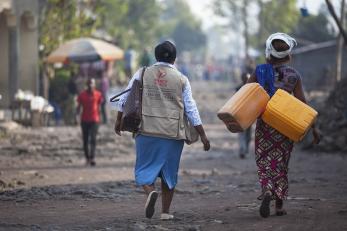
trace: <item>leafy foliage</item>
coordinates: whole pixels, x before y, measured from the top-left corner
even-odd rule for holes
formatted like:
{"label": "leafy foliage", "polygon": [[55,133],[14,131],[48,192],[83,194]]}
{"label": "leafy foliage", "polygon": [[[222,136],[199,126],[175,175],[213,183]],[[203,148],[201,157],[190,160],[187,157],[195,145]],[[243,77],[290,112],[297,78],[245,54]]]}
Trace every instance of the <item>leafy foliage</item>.
{"label": "leafy foliage", "polygon": [[[248,52],[248,46],[251,45],[256,48],[262,47],[269,34],[276,32],[291,33],[297,24],[299,17],[299,13],[296,7],[296,0],[215,0],[214,5],[214,10],[216,14],[230,19],[230,27],[237,28],[245,40],[246,46],[246,52]],[[260,9],[257,18],[259,25],[257,30],[252,30],[250,29],[254,21],[250,16],[251,11],[254,10],[254,6]]]}
{"label": "leafy foliage", "polygon": [[171,38],[175,41],[177,48],[179,52],[184,51],[189,51],[198,50],[204,48],[206,44],[206,36],[201,29],[201,22],[197,20],[190,10],[189,6],[185,1],[181,0],[166,0],[162,2],[162,12],[161,16],[162,24],[160,29],[161,33],[161,37]]}
{"label": "leafy foliage", "polygon": [[294,31],[294,35],[299,38],[307,40],[311,42],[320,42],[330,40],[335,38],[334,31],[333,29],[328,27],[329,23],[328,18],[327,20],[327,15],[326,15],[322,12],[317,15],[311,15],[307,17],[304,17],[300,18],[298,25]]}
{"label": "leafy foliage", "polygon": [[269,35],[276,32],[292,33],[297,25],[299,18],[299,12],[296,6],[297,0],[273,0],[264,2],[259,1],[257,2],[261,4],[259,16],[260,28],[258,32],[252,39],[253,44],[257,47],[262,46]]}
{"label": "leafy foliage", "polygon": [[[166,0],[162,1],[154,0],[86,0],[82,1],[78,0],[41,0],[40,25],[40,43],[44,48],[41,57],[45,57],[60,44],[67,40],[78,37],[88,36],[92,36],[94,31],[100,31],[110,36],[115,43],[124,49],[130,46],[139,49],[156,44],[163,37],[170,37],[175,39],[178,47],[182,50],[193,50],[205,45],[205,36],[200,28],[201,24],[194,16],[191,12],[188,5],[182,0]],[[179,36],[185,33],[183,39]]]}
{"label": "leafy foliage", "polygon": [[215,13],[219,15],[230,19],[229,23],[232,28],[236,31],[243,34],[243,37],[245,41],[245,49],[244,51],[247,57],[248,56],[250,37],[249,27],[250,23],[249,16],[249,10],[255,1],[256,0],[225,0],[217,1],[214,2],[214,9]]}
{"label": "leafy foliage", "polygon": [[45,57],[58,46],[58,45],[67,40],[78,37],[90,36],[92,32],[98,25],[98,19],[91,14],[92,11],[99,11],[97,1],[93,0],[89,0],[83,1],[83,5],[78,5],[78,0],[46,0],[41,2],[39,24],[40,31],[39,34],[39,42],[43,49],[41,52],[41,57]]}
{"label": "leafy foliage", "polygon": [[157,0],[139,0],[135,1],[127,0],[129,1],[119,0],[100,0],[100,5],[102,10],[98,13],[98,17],[102,18],[100,27],[98,28],[104,30],[114,38],[116,43],[122,47],[134,46],[139,48],[143,46],[147,46],[154,43],[156,38],[156,34],[159,25],[158,23],[160,12],[160,8],[156,1]]}
{"label": "leafy foliage", "polygon": [[178,51],[191,51],[198,48],[203,47],[206,43],[206,37],[204,33],[200,30],[200,28],[191,24],[185,23],[184,21],[180,21],[175,28],[172,34],[172,38],[173,38],[177,46]]}

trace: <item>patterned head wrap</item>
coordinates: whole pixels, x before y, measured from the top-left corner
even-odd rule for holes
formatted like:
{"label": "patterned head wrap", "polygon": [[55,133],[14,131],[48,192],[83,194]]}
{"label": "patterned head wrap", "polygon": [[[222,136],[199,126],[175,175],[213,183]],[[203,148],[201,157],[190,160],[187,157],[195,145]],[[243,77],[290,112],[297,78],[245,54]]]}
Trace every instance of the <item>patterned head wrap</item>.
{"label": "patterned head wrap", "polygon": [[[274,56],[276,58],[283,58],[287,56],[291,53],[292,50],[297,44],[296,40],[290,36],[284,33],[275,33],[271,35],[270,35],[266,41],[266,47],[265,52],[266,58],[270,58],[270,55]],[[286,43],[289,47],[289,49],[285,51],[276,51],[274,47],[272,45],[272,41],[274,40],[281,40]]]}

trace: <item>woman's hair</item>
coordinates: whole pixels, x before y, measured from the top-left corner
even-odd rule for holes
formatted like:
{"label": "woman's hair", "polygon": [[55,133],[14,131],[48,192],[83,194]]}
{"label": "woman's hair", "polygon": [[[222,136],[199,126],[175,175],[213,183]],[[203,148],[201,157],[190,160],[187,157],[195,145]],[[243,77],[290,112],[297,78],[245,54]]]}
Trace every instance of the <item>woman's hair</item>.
{"label": "woman's hair", "polygon": [[158,62],[161,62],[174,63],[176,58],[176,48],[174,44],[169,41],[164,41],[156,46],[155,49],[155,57]]}
{"label": "woman's hair", "polygon": [[[271,43],[274,49],[279,52],[284,51],[286,51],[291,48],[290,47],[287,43],[282,40],[278,39],[274,39]],[[271,54],[268,60],[269,63],[274,64],[282,63],[290,61],[291,57],[292,56],[288,55],[283,58],[277,58],[272,55]]]}

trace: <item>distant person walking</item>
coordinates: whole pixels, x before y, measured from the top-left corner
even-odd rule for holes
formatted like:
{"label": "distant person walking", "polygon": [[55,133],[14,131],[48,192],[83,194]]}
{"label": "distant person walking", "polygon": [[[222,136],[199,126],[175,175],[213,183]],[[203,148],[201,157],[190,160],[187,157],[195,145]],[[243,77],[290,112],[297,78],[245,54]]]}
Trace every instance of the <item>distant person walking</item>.
{"label": "distant person walking", "polygon": [[149,66],[151,63],[151,57],[149,52],[148,49],[145,48],[141,56],[140,62],[141,66]]}
{"label": "distant person walking", "polygon": [[82,132],[83,140],[83,147],[86,160],[86,164],[91,166],[95,166],[96,162],[95,161],[96,139],[99,124],[100,120],[100,107],[103,101],[103,98],[101,93],[95,89],[95,79],[88,79],[87,84],[87,89],[80,93],[77,100],[78,101],[77,110],[77,115],[80,115],[80,111],[82,106],[81,123]]}
{"label": "distant person walking", "polygon": [[[187,77],[181,74],[174,65],[176,57],[176,47],[170,41],[166,41],[156,46],[155,51],[155,55],[157,63],[147,68],[143,77],[142,122],[140,130],[135,139],[136,147],[135,179],[137,184],[142,186],[146,194],[148,195],[145,207],[145,214],[147,218],[151,218],[154,213],[155,204],[158,197],[158,193],[155,189],[155,182],[157,177],[161,177],[162,206],[162,213],[160,218],[163,220],[169,220],[175,218],[169,212],[170,207],[176,185],[180,160],[184,144],[186,138],[185,133],[184,117],[186,116],[195,128],[199,134],[205,151],[210,150],[210,144],[205,133],[196,104],[192,96],[190,84]],[[125,94],[120,100],[118,106],[118,114],[117,121],[115,125],[115,132],[120,135],[123,106],[129,94]],[[142,68],[135,73],[126,89],[130,89],[135,79],[140,80],[141,76]]]}
{"label": "distant person walking", "polygon": [[132,75],[135,64],[135,55],[136,55],[134,50],[133,50],[132,46],[128,46],[130,47],[125,51],[124,58],[124,68],[126,76],[126,77],[130,78]]}
{"label": "distant person walking", "polygon": [[[263,201],[260,207],[260,214],[263,218],[270,216],[270,204],[271,200],[275,200],[276,215],[281,216],[287,214],[283,207],[283,200],[287,199],[288,191],[288,166],[290,157],[293,147],[293,141],[283,135],[273,128],[266,124],[263,120],[259,118],[256,125],[255,138],[255,155],[259,179],[262,189],[262,195],[258,198]],[[291,52],[296,43],[295,39],[284,33],[274,33],[266,40],[266,56],[267,64],[262,64],[257,66],[254,74],[248,79],[248,83],[253,82],[257,82],[264,87],[264,88],[271,97],[277,89],[282,89],[290,93],[303,102],[306,103],[300,74],[292,67],[288,65],[291,59]],[[313,124],[312,131],[314,138],[314,143],[319,143],[320,135]]]}
{"label": "distant person walking", "polygon": [[[251,126],[244,131],[239,133],[238,132],[239,144],[239,157],[242,159],[244,159],[248,153],[249,151],[249,144],[251,140],[251,136],[252,126]],[[246,72],[245,72],[241,75],[242,83],[236,89],[237,92],[243,85],[247,83],[248,77],[249,79],[250,74]]]}
{"label": "distant person walking", "polygon": [[101,104],[101,110],[102,122],[103,124],[107,124],[108,120],[108,118],[106,104],[107,93],[109,89],[110,83],[109,84],[109,79],[106,74],[106,73],[103,72],[101,75],[100,88],[100,92],[102,93],[103,101]]}

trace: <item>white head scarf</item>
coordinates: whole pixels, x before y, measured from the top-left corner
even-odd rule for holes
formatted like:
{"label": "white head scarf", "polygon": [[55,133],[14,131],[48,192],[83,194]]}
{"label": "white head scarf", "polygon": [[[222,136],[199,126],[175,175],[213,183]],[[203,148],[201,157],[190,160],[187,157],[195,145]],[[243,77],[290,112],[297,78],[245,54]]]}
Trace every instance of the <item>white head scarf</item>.
{"label": "white head scarf", "polygon": [[[270,58],[270,54],[271,55],[277,58],[283,58],[287,56],[291,53],[292,50],[297,44],[296,40],[290,36],[284,33],[275,33],[271,35],[270,35],[266,41],[266,47],[265,52],[266,58]],[[285,51],[276,51],[275,49],[272,45],[272,41],[275,40],[275,39],[284,41],[289,47],[289,49]]]}

